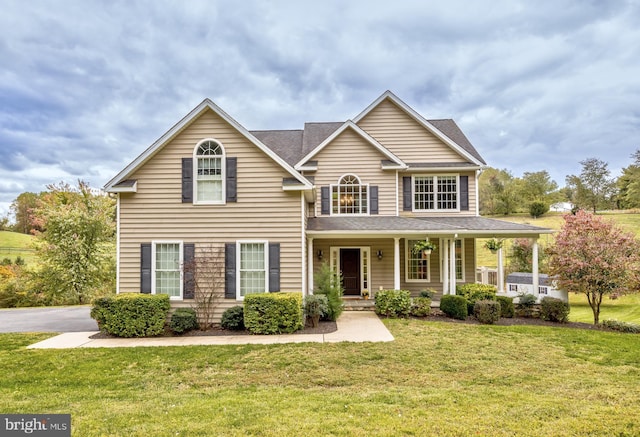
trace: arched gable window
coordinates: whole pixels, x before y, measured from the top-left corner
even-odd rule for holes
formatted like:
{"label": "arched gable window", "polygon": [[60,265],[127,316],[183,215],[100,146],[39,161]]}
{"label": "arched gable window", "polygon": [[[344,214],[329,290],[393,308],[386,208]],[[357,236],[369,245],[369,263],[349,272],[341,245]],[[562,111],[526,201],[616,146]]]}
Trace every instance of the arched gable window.
{"label": "arched gable window", "polygon": [[225,197],[225,153],[222,144],[212,139],[205,139],[198,143],[194,150],[194,183],[195,187],[194,192],[194,203],[224,203]]}
{"label": "arched gable window", "polygon": [[348,174],[341,177],[337,184],[331,186],[332,192],[332,214],[369,214],[368,195],[368,184],[362,184],[359,178],[356,175]]}

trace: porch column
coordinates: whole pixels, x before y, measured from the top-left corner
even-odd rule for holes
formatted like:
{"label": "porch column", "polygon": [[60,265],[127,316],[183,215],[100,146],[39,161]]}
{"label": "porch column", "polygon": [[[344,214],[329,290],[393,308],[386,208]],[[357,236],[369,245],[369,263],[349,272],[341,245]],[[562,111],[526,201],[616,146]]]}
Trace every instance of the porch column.
{"label": "porch column", "polygon": [[538,296],[539,292],[539,278],[538,255],[538,247],[537,238],[532,238],[532,258],[533,290],[533,294]]}
{"label": "porch column", "polygon": [[399,237],[394,237],[394,289],[399,290],[401,286],[400,283],[400,239]]}
{"label": "porch column", "polygon": [[503,293],[504,291],[504,276],[503,253],[503,249],[501,248],[499,249],[498,250],[498,260],[497,283],[497,292],[499,293]]}
{"label": "porch column", "polygon": [[308,267],[307,265],[308,277],[308,287],[307,294],[313,294],[314,284],[313,273],[313,259],[314,251],[313,238],[308,236],[307,241],[307,261]]}
{"label": "porch column", "polygon": [[456,267],[455,263],[456,259],[455,252],[455,237],[449,241],[450,245],[449,254],[450,252],[449,262],[450,260],[450,266],[449,270],[450,278],[449,284],[450,290],[449,294],[456,295]]}
{"label": "porch column", "polygon": [[449,253],[448,240],[443,238],[442,242],[443,262],[442,268],[443,288],[443,294],[449,294]]}

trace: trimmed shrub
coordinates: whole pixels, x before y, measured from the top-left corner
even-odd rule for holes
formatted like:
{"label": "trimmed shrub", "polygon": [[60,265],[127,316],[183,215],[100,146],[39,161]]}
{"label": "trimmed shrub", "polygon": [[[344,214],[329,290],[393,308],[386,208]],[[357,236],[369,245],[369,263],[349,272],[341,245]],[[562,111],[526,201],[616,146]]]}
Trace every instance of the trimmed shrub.
{"label": "trimmed shrub", "polygon": [[314,281],[315,287],[314,294],[317,295],[321,294],[326,296],[328,301],[328,311],[323,319],[335,321],[343,311],[343,303],[342,298],[344,290],[342,286],[342,280],[341,276],[332,271],[328,263],[324,262],[321,266],[319,271],[314,276]]}
{"label": "trimmed shrub", "polygon": [[280,292],[276,293],[268,293],[252,294],[245,296],[244,303],[244,324],[247,330],[253,334],[272,334],[291,333],[303,328],[302,299],[302,293],[287,293]]}
{"label": "trimmed shrub", "polygon": [[313,327],[316,327],[320,318],[325,317],[329,309],[328,301],[326,295],[309,295],[304,298],[304,311],[307,318],[311,320]]}
{"label": "trimmed shrub", "polygon": [[96,299],[90,315],[96,320],[100,329],[108,334],[120,337],[143,337],[161,335],[164,331],[164,327],[170,307],[169,296],[164,294],[153,295],[149,294],[125,293],[120,295]]}
{"label": "trimmed shrub", "polygon": [[626,333],[640,333],[640,325],[632,323],[625,322],[609,319],[602,321],[602,326],[610,329]]}
{"label": "trimmed shrub", "polygon": [[411,315],[417,317],[425,317],[430,315],[431,309],[431,299],[427,297],[417,297],[413,299],[411,310]]}
{"label": "trimmed shrub", "polygon": [[467,310],[468,314],[473,314],[475,302],[479,300],[495,300],[497,289],[495,286],[487,284],[471,283],[466,284],[460,284],[456,286],[456,294],[465,297],[467,301]]}
{"label": "trimmed shrub", "polygon": [[531,307],[535,304],[537,299],[535,295],[531,294],[525,294],[519,297],[518,305],[520,305],[524,307]]}
{"label": "trimmed shrub", "polygon": [[174,311],[171,317],[169,326],[172,332],[179,334],[193,330],[198,329],[199,326],[196,313],[194,309],[190,308],[179,308]]}
{"label": "trimmed shrub", "polygon": [[563,323],[567,322],[570,309],[569,303],[556,298],[550,297],[544,297],[541,302],[541,306],[540,315],[541,319],[554,322],[558,322]]}
{"label": "trimmed shrub", "polygon": [[540,217],[549,211],[549,205],[544,202],[540,201],[534,201],[530,203],[529,208],[529,213],[531,217],[536,218]]}
{"label": "trimmed shrub", "polygon": [[379,290],[375,296],[375,311],[377,314],[392,318],[403,317],[408,317],[411,311],[411,301],[410,292],[407,290]]}
{"label": "trimmed shrub", "polygon": [[436,291],[431,289],[426,289],[428,290],[423,290],[421,291],[419,296],[423,298],[426,298],[433,299],[437,292]]}
{"label": "trimmed shrub", "polygon": [[513,298],[506,296],[496,296],[496,301],[500,303],[501,313],[501,317],[506,318],[513,318],[515,314],[515,311],[513,302]]}
{"label": "trimmed shrub", "polygon": [[443,295],[440,302],[440,310],[448,316],[452,318],[463,320],[467,318],[468,314],[467,301],[464,296],[454,295]]}
{"label": "trimmed shrub", "polygon": [[500,319],[501,311],[501,306],[499,302],[492,300],[480,300],[475,302],[474,307],[474,315],[480,323],[487,324],[492,324]]}
{"label": "trimmed shrub", "polygon": [[241,306],[235,306],[230,308],[229,308],[223,312],[221,320],[221,327],[224,329],[238,331],[245,329],[244,320],[244,308]]}

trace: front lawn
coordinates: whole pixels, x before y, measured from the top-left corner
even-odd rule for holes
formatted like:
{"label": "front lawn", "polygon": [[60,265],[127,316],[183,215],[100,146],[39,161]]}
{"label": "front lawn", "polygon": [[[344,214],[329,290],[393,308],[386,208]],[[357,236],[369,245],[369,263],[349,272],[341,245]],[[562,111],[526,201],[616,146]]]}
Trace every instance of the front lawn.
{"label": "front lawn", "polygon": [[483,435],[502,436],[639,435],[637,412],[640,407],[640,335],[596,331],[528,326],[487,326],[413,320],[387,320],[386,324],[397,339],[392,343],[360,344],[304,344],[107,349],[27,350],[23,347],[48,335],[0,334],[0,410],[4,413],[71,413],[74,436],[272,435]]}
{"label": "front lawn", "polygon": [[[622,296],[615,300],[611,299],[607,296],[604,297],[600,310],[600,323],[606,319],[613,319],[626,322],[640,324],[640,294],[632,294],[630,295]],[[587,300],[586,295],[570,293],[569,298],[571,309],[569,316],[570,321],[593,323],[593,315],[592,310]]]}

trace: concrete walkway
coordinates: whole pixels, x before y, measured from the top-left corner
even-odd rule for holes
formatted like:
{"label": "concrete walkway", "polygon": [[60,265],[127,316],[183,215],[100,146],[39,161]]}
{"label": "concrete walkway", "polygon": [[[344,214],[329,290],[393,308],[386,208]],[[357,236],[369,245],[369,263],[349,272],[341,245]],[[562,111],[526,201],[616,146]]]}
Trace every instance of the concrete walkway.
{"label": "concrete walkway", "polygon": [[166,346],[209,345],[268,344],[299,343],[311,342],[320,343],[355,342],[388,342],[395,339],[375,313],[367,311],[361,312],[343,312],[337,321],[337,331],[326,334],[255,335],[201,336],[171,337],[90,339],[97,331],[65,333],[26,347],[28,349],[56,349],[79,348],[124,347]]}

